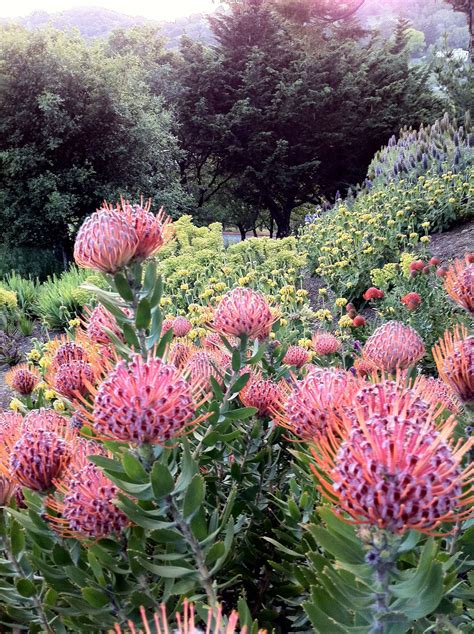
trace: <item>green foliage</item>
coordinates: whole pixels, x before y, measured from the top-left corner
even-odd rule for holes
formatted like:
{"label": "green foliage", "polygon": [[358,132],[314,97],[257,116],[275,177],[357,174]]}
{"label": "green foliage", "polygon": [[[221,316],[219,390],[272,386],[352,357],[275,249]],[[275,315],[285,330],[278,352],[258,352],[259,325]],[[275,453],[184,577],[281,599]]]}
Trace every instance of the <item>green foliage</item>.
{"label": "green foliage", "polygon": [[14,271],[5,277],[5,285],[16,294],[17,302],[18,306],[25,315],[32,317],[36,314],[36,305],[38,289],[38,284],[37,280],[30,278],[24,278]]}
{"label": "green foliage", "polygon": [[13,271],[24,277],[28,276],[42,280],[46,279],[48,275],[58,274],[62,272],[63,266],[61,262],[57,259],[52,251],[43,248],[28,246],[18,247],[8,244],[0,243],[0,278],[6,276]]}

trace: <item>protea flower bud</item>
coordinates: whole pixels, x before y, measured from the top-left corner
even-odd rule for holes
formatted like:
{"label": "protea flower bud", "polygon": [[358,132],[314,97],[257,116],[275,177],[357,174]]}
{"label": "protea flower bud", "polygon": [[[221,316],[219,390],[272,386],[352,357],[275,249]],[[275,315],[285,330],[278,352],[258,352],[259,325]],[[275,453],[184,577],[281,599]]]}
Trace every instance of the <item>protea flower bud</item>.
{"label": "protea flower bud", "polygon": [[335,336],[330,333],[326,332],[318,332],[313,335],[312,340],[313,344],[313,348],[319,356],[324,356],[336,353],[341,347],[341,343]]}
{"label": "protea flower bud", "polygon": [[374,299],[380,299],[384,297],[384,291],[381,290],[375,287],[370,287],[365,291],[363,295],[363,299],[367,301]]}
{"label": "protea flower bud", "polygon": [[172,323],[172,327],[173,331],[175,337],[183,337],[187,335],[190,331],[192,329],[192,325],[186,317],[180,316],[174,319]]}
{"label": "protea flower bud", "polygon": [[265,339],[269,335],[275,319],[266,300],[263,295],[251,289],[239,287],[228,292],[219,303],[215,311],[213,327],[217,332],[238,337],[245,335],[253,339]]}
{"label": "protea flower bud", "polygon": [[71,361],[73,362],[63,364],[59,367],[55,375],[55,388],[59,393],[67,398],[72,399],[79,395],[84,396],[89,392],[91,384],[94,382],[94,373],[90,364],[83,361]]}
{"label": "protea flower bud", "polygon": [[30,396],[39,382],[40,376],[36,370],[32,369],[26,364],[22,364],[14,367],[5,374],[5,382],[14,390],[23,396]]}
{"label": "protea flower bud", "polygon": [[134,257],[143,260],[151,256],[163,246],[167,240],[167,233],[165,229],[172,221],[164,212],[162,207],[157,216],[150,212],[151,204],[150,200],[144,207],[136,204],[132,205],[122,202],[122,212],[126,220],[134,229],[138,236],[138,244]]}
{"label": "protea flower bud", "polygon": [[214,377],[219,383],[223,382],[221,376],[227,369],[230,365],[230,357],[218,351],[212,351],[198,350],[190,357],[185,367],[185,372],[189,375],[191,383],[201,387],[202,389],[207,390],[211,389],[210,377]]}
{"label": "protea flower bud", "polygon": [[307,350],[300,346],[294,345],[290,345],[283,359],[283,363],[287,365],[294,366],[298,368],[303,367],[307,363],[309,359],[309,355]]}
{"label": "protea flower bud", "polygon": [[133,355],[130,362],[120,361],[97,390],[92,417],[92,426],[100,437],[141,444],[146,443],[161,444],[183,432],[189,425],[194,417],[196,408],[191,387],[175,366],[166,364],[161,359],[151,358],[145,361],[138,355]]}
{"label": "protea flower bud", "polygon": [[[456,422],[451,418],[443,424],[442,431],[437,431],[434,411],[426,406],[424,415],[416,402],[420,397],[412,390],[407,394],[394,393],[393,400],[403,399],[403,404],[392,403],[387,409],[388,414],[381,413],[379,400],[373,407],[369,401],[354,408],[350,416],[342,415],[346,434],[336,442],[322,438],[320,447],[315,446],[312,451],[317,466],[312,469],[319,478],[324,495],[336,504],[337,512],[345,518],[347,513],[352,523],[372,525],[396,533],[403,533],[412,529],[432,534],[442,522],[457,522],[471,512],[472,486],[463,494],[463,485],[472,482],[472,467],[463,471],[461,466],[462,456],[470,449],[471,441],[461,447],[452,437]],[[413,405],[417,414],[414,418],[409,414]]]}
{"label": "protea flower bud", "polygon": [[444,287],[446,291],[456,303],[472,314],[474,313],[474,264],[469,262],[467,257],[464,262],[460,260],[455,260],[454,264],[450,266],[445,277]]}
{"label": "protea flower bud", "polygon": [[273,415],[280,405],[284,397],[280,385],[270,380],[267,380],[258,375],[251,375],[247,383],[239,393],[239,397],[242,403],[246,407],[253,407],[257,408],[257,413],[261,418]]}
{"label": "protea flower bud", "polygon": [[366,326],[366,319],[361,315],[356,315],[353,319],[352,327],[362,327]]}
{"label": "protea flower bud", "polygon": [[330,419],[337,415],[338,409],[350,401],[358,387],[356,379],[348,372],[342,369],[330,368],[315,368],[302,380],[297,382],[286,400],[283,413],[279,416],[279,423],[289,429],[296,435],[306,440],[316,439],[327,431]]}
{"label": "protea flower bud", "polygon": [[128,264],[134,257],[139,245],[139,237],[137,232],[131,224],[116,210],[102,209],[94,213],[83,223],[77,235],[74,248],[74,258],[79,267],[91,269],[113,274]]}
{"label": "protea flower bud", "polygon": [[401,302],[406,306],[409,311],[413,311],[417,309],[421,305],[422,299],[418,293],[414,292],[410,292],[401,298]]}
{"label": "protea flower bud", "polygon": [[469,336],[466,327],[457,325],[453,332],[446,331],[444,336],[434,347],[432,351],[439,375],[454,391],[464,404],[470,404],[474,402],[474,336]]}
{"label": "protea flower bud", "polygon": [[413,328],[397,321],[389,321],[377,328],[374,332],[368,339],[363,350],[363,357],[374,364],[378,369],[388,372],[394,372],[398,369],[406,369],[413,365],[425,355],[425,348],[422,339]]}

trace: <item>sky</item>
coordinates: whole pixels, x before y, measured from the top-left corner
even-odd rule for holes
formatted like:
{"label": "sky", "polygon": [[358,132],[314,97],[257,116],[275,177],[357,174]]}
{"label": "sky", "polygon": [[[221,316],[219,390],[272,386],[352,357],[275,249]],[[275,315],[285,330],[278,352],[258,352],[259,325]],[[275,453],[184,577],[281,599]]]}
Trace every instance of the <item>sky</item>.
{"label": "sky", "polygon": [[11,2],[0,2],[0,17],[20,17],[25,16],[37,10],[47,11],[48,13],[57,12],[74,7],[83,6],[90,6],[101,7],[117,11],[132,16],[138,15],[154,19],[170,19],[189,15],[195,13],[212,11],[218,4],[218,0],[100,0],[15,0]]}

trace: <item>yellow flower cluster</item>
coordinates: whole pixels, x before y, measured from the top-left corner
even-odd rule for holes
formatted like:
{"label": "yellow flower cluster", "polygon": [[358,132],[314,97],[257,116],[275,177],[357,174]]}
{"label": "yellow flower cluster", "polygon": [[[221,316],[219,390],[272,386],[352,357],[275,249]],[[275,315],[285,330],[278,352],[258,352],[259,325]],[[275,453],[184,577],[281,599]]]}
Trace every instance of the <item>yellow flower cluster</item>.
{"label": "yellow flower cluster", "polygon": [[0,287],[0,308],[6,308],[11,310],[17,308],[17,296],[15,292]]}

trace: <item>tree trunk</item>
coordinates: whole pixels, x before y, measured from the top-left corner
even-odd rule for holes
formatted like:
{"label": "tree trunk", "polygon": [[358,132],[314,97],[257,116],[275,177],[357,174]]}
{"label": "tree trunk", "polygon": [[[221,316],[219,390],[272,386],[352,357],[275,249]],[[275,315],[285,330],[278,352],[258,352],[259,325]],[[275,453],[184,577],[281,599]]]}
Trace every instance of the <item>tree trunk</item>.
{"label": "tree trunk", "polygon": [[237,225],[238,228],[240,232],[242,242],[243,241],[246,239],[246,231],[243,225]]}
{"label": "tree trunk", "polygon": [[470,54],[471,62],[474,66],[474,3],[471,3],[470,12],[468,16],[469,34],[470,39],[469,42],[469,50]]}
{"label": "tree trunk", "polygon": [[274,221],[273,216],[270,216],[270,223],[269,230],[270,238],[273,238],[274,230]]}
{"label": "tree trunk", "polygon": [[254,237],[258,237],[256,225],[254,223],[253,227],[252,232],[253,230],[253,235]]}

